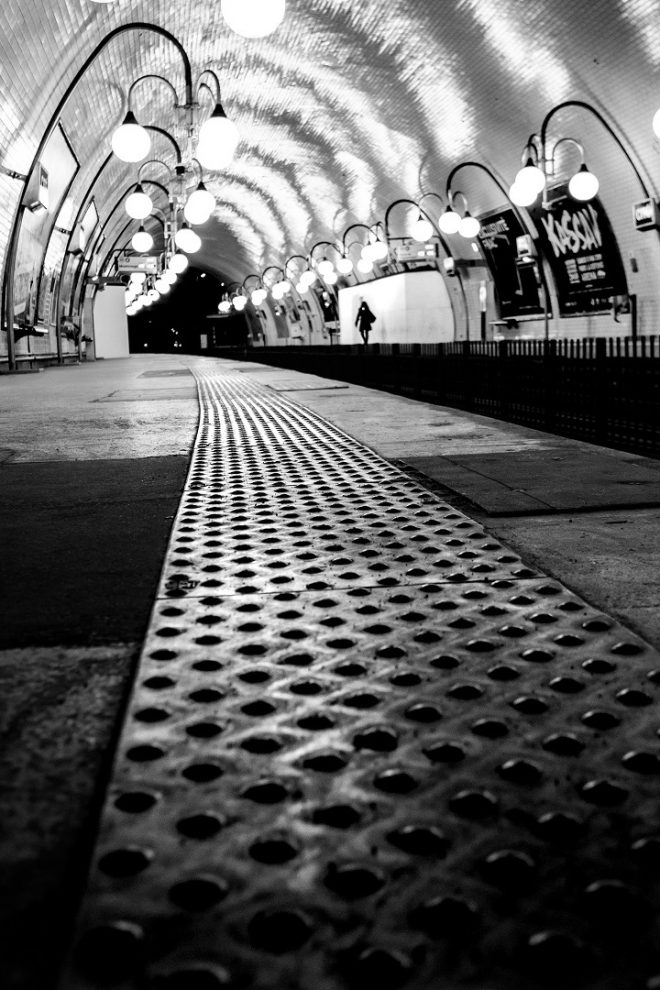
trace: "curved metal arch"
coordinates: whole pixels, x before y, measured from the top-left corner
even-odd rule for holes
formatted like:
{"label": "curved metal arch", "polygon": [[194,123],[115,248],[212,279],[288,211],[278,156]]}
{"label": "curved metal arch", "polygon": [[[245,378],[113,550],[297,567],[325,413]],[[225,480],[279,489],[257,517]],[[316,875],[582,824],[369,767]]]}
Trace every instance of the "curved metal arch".
{"label": "curved metal arch", "polygon": [[371,228],[367,225],[363,223],[352,223],[344,232],[342,236],[342,246],[345,253],[346,247],[346,239],[349,233],[353,230],[359,228],[365,229],[369,233],[371,232]]}
{"label": "curved metal arch", "polygon": [[541,125],[540,136],[541,155],[545,166],[546,156],[547,130],[551,119],[560,111],[568,107],[578,107],[586,110],[593,114],[604,127],[618,146],[631,166],[646,197],[652,196],[638,167],[625,145],[614,129],[602,114],[590,104],[581,100],[567,100],[557,105],[547,113]]}
{"label": "curved metal arch", "polygon": [[[71,95],[87,70],[112,40],[122,34],[131,31],[148,31],[159,35],[170,41],[180,54],[184,69],[186,107],[192,107],[194,103],[191,63],[183,46],[177,38],[163,27],[146,22],[137,21],[132,23],[119,26],[108,33],[85,60],[68,85],[49,121],[35,152],[32,162],[23,181],[25,187],[29,183],[47,143],[50,138]],[[7,248],[2,295],[2,313],[5,319],[8,345],[8,363],[10,370],[14,370],[16,365],[15,356],[13,287],[18,239],[23,214],[25,209],[21,201],[15,212]]]}

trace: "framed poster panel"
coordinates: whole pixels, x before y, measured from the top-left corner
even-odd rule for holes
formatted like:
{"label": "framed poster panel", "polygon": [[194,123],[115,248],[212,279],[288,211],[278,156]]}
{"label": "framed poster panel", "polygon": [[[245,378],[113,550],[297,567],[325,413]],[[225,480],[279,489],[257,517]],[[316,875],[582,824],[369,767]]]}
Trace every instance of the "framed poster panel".
{"label": "framed poster panel", "polygon": [[549,191],[550,202],[547,208],[537,205],[529,209],[538,229],[540,249],[546,257],[552,271],[561,315],[577,315],[607,311],[612,308],[612,296],[628,295],[626,275],[616,238],[603,205],[597,197],[587,202],[577,201],[568,194],[567,185],[563,183]]}

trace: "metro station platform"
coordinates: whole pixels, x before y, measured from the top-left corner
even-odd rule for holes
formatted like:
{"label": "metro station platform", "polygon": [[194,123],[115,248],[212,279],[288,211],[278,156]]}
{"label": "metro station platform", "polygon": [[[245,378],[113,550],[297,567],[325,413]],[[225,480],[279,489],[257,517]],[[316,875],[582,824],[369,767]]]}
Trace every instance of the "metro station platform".
{"label": "metro station platform", "polygon": [[651,990],[660,987],[659,909],[660,643],[660,466],[657,461],[343,383],[260,365],[177,355],[149,355],[0,380],[0,529],[2,593],[2,924],[7,990],[143,990],[351,990],[356,987],[503,990],[575,986],[598,990]]}

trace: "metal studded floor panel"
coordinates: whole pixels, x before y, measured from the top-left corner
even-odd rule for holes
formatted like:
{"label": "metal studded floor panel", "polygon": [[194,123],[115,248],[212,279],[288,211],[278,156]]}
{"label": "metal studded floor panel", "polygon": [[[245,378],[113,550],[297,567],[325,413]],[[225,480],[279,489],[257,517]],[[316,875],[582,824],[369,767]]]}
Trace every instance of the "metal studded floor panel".
{"label": "metal studded floor panel", "polygon": [[175,990],[391,990],[521,990],[536,986],[636,990],[660,973],[657,943],[660,775],[657,699],[660,659],[648,645],[557,583],[534,571],[472,521],[332,425],[243,374],[199,376],[200,427],[113,772],[73,952],[62,989]]}

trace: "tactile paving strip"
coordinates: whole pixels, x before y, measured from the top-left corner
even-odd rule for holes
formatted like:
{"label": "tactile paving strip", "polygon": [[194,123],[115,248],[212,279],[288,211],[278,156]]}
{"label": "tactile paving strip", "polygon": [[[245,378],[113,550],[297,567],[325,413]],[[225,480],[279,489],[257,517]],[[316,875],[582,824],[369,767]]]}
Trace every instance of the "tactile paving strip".
{"label": "tactile paving strip", "polygon": [[656,704],[660,659],[649,646],[555,582],[532,570],[476,524],[330,424],[244,376],[200,379],[201,425],[116,760],[74,951],[62,988],[301,990],[372,988],[520,990],[535,986],[643,989],[660,969],[653,947],[658,905],[660,758]]}

